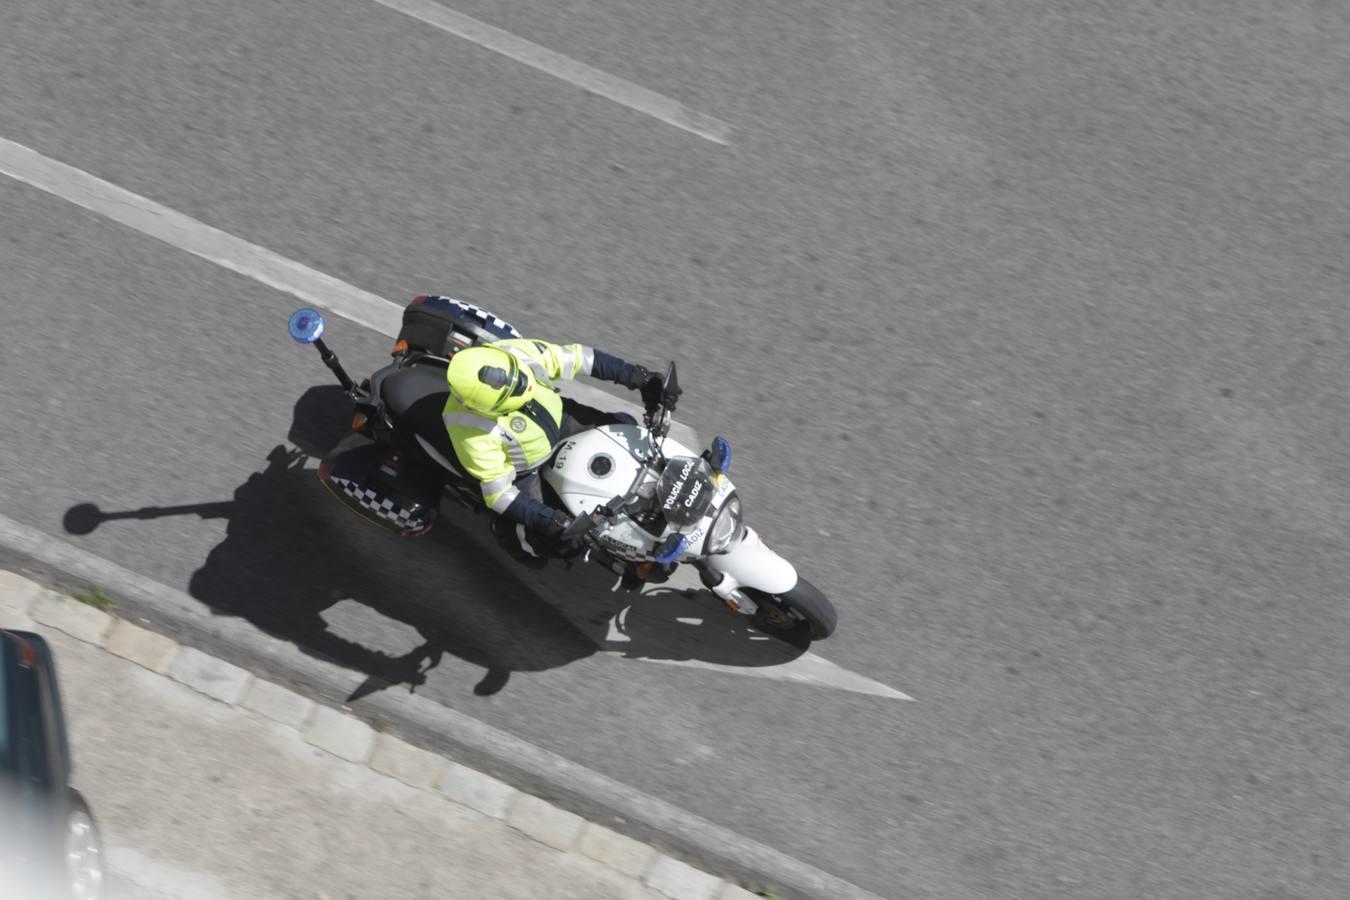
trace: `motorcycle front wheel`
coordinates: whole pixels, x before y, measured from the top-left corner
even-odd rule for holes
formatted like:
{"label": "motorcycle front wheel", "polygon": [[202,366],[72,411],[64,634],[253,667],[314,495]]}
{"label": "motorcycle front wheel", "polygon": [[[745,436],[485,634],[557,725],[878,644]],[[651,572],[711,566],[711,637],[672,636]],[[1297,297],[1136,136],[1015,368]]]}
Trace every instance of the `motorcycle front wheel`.
{"label": "motorcycle front wheel", "polygon": [[837,613],[830,601],[812,584],[799,577],[794,587],[784,593],[774,594],[747,587],[741,589],[759,606],[753,618],[756,628],[794,642],[825,639],[834,632],[837,622]]}

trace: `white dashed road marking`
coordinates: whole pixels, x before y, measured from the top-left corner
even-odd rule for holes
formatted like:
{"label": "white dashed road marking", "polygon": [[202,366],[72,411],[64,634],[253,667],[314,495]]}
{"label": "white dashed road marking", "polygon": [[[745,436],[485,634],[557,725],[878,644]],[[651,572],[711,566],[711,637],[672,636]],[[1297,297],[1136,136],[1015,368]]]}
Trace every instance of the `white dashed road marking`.
{"label": "white dashed road marking", "polygon": [[375,2],[557,78],[713,142],[724,145],[729,143],[731,125],[714,117],[694,111],[678,101],[596,68],[429,0],[375,0]]}
{"label": "white dashed road marking", "polygon": [[770,667],[739,666],[715,663],[699,659],[677,660],[650,658],[649,662],[715,671],[719,673],[823,687],[894,700],[910,701],[914,698],[879,682],[843,668],[815,654],[808,652],[788,662]]}
{"label": "white dashed road marking", "polygon": [[394,336],[401,325],[402,306],[208,225],[193,218],[74,167],[52,159],[22,145],[0,138],[0,172],[20,181],[228,269],[385,334]]}

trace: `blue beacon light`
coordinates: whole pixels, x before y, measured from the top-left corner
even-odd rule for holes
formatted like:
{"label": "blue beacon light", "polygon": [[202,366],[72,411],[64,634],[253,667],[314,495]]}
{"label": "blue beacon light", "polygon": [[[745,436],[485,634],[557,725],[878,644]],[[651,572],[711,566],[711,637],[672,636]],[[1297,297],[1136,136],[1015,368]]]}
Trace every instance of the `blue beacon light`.
{"label": "blue beacon light", "polygon": [[291,337],[297,342],[303,344],[312,344],[321,338],[325,329],[325,322],[321,313],[311,308],[302,308],[295,311],[290,318],[288,324],[288,330]]}

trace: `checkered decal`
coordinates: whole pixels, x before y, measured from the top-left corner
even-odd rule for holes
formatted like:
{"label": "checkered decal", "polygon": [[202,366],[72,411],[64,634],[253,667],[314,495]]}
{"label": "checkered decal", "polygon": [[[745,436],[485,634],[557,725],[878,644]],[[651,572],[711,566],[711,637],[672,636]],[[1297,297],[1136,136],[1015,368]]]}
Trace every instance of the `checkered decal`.
{"label": "checkered decal", "polygon": [[480,326],[500,339],[515,338],[522,337],[521,333],[508,322],[492,313],[464,300],[441,296],[428,296],[424,302],[445,310],[468,316],[476,320]]}
{"label": "checkered decal", "polygon": [[395,524],[403,531],[424,525],[425,521],[419,514],[399,506],[394,501],[358,484],[352,480],[331,475],[329,481],[338,487],[364,509],[373,515]]}

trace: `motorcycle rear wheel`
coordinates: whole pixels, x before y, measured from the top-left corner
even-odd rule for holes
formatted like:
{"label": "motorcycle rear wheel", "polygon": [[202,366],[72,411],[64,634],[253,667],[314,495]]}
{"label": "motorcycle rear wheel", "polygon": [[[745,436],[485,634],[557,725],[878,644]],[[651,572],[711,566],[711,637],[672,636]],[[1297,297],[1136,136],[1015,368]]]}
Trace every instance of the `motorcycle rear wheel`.
{"label": "motorcycle rear wheel", "polygon": [[756,628],[794,642],[820,640],[828,637],[834,632],[837,622],[837,612],[829,600],[811,583],[799,577],[793,588],[778,595],[747,587],[742,589],[760,607],[752,617]]}

